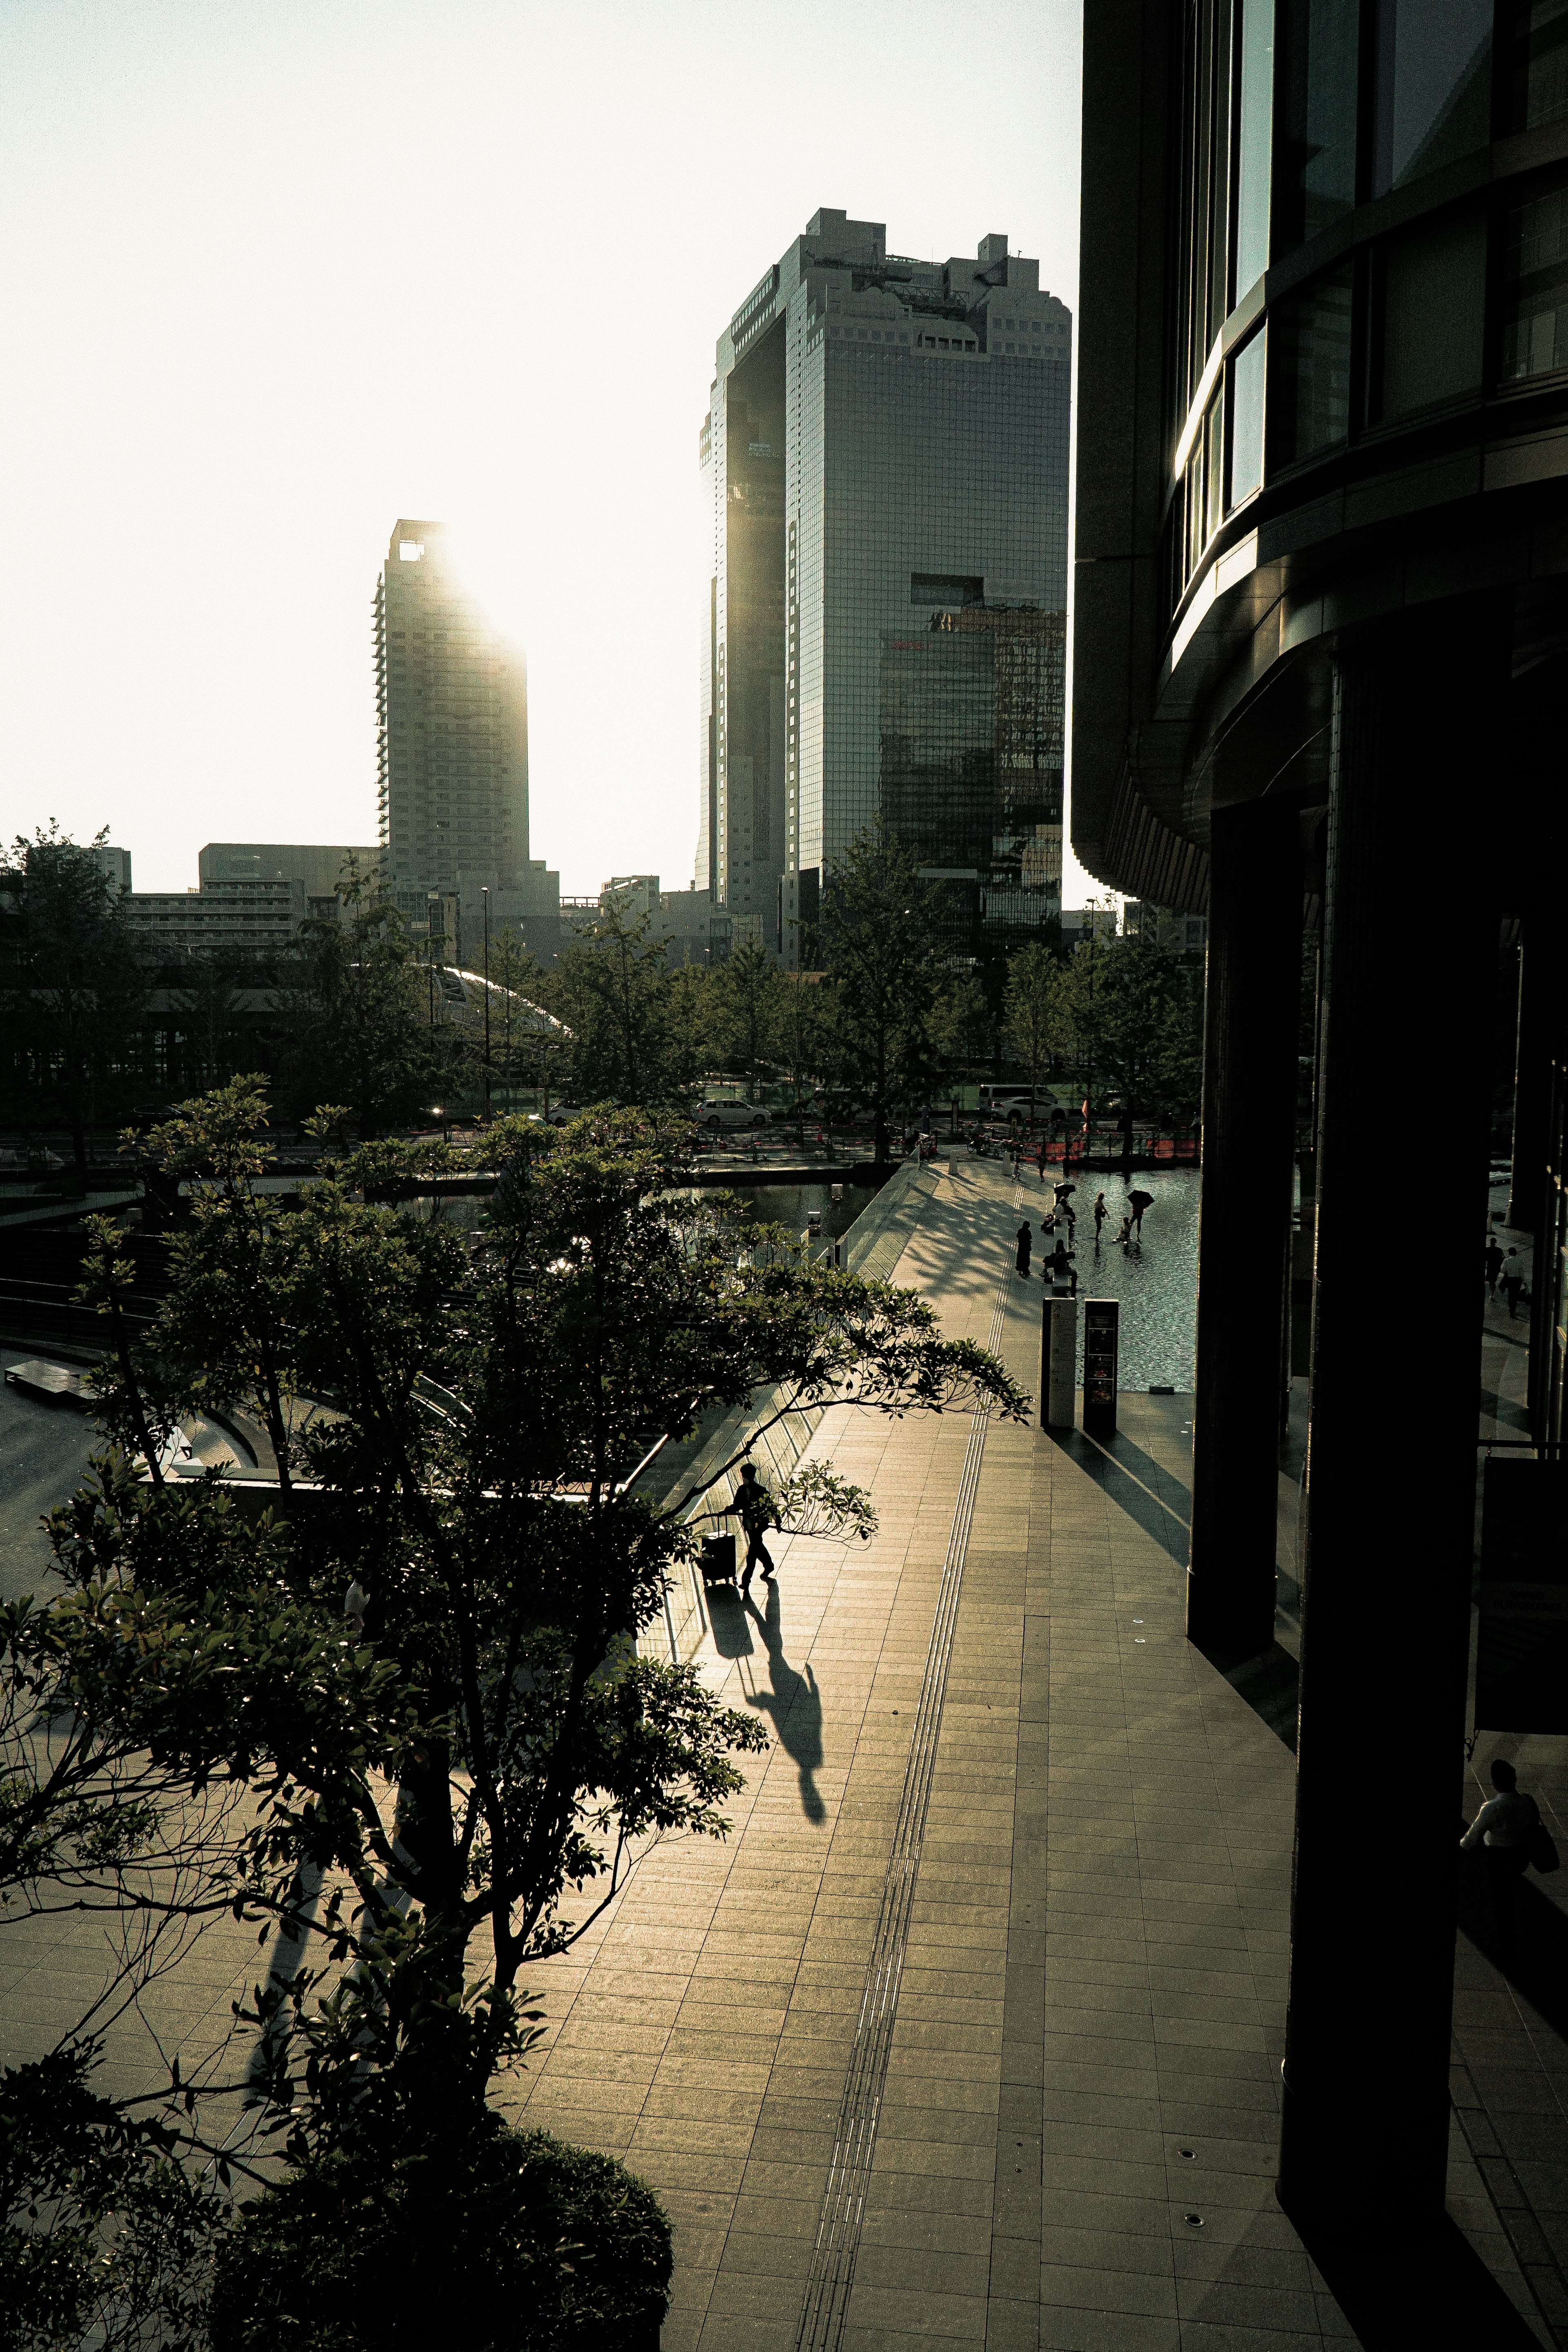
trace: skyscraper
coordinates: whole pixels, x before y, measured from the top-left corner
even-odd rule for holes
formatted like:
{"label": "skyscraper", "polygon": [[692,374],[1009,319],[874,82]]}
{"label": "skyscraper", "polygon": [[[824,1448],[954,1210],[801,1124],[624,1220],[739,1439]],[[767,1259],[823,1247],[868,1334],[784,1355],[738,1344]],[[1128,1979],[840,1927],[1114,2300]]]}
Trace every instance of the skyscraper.
{"label": "skyscraper", "polygon": [[791,957],[796,920],[815,918],[824,867],[879,810],[915,845],[962,931],[1033,927],[1059,902],[1070,331],[1066,306],[1038,288],[1038,264],[1009,255],[1005,236],[985,236],[975,256],[930,263],[887,254],[884,226],[823,209],[745,299],[721,337],[700,454],[712,530],[702,688],[701,814],[696,878],[735,919]]}
{"label": "skyscraper", "polygon": [[559,878],[530,857],[526,665],[522,651],[497,632],[455,575],[440,522],[398,520],[374,596],[380,829],[389,886],[403,910],[418,922],[433,897],[458,898],[463,922],[472,930],[486,887],[491,894],[491,922],[537,927],[552,953],[559,901]]}

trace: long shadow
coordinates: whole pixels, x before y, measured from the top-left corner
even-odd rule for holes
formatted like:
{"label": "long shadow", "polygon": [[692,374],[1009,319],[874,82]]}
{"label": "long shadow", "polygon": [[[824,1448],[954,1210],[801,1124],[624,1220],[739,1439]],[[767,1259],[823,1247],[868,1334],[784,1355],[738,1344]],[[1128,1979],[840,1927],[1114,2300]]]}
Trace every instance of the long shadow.
{"label": "long shadow", "polygon": [[1483,1388],[1480,1392],[1479,1404],[1481,1412],[1502,1424],[1528,1433],[1531,1425],[1528,1411],[1523,1405],[1500,1396],[1494,1391]]}
{"label": "long shadow", "polygon": [[1458,1921],[1460,1931],[1480,1950],[1520,1995],[1560,2037],[1568,2038],[1568,1918],[1528,1875],[1521,1880],[1514,1890],[1518,1951],[1508,1955],[1500,1950],[1489,1888],[1479,1853],[1465,1857],[1459,1874]]}
{"label": "long shadow", "polygon": [[766,1616],[748,1598],[742,1606],[757,1622],[768,1651],[771,1688],[748,1694],[749,1701],[771,1717],[776,1737],[797,1767],[803,1810],[810,1821],[820,1822],[826,1811],[813,1777],[823,1762],[822,1699],[809,1661],[803,1675],[791,1666],[783,1652],[778,1587],[768,1586]]}
{"label": "long shadow", "polygon": [[1173,1483],[1168,1471],[1120,1434],[1103,1444],[1075,1430],[1045,1433],[1107,1493],[1108,1498],[1155,1539],[1179,1567],[1186,1568],[1188,1553],[1188,1531],[1184,1518],[1160,1494],[1154,1481]]}
{"label": "long shadow", "polygon": [[[1434,2352],[1437,2347],[1482,2347],[1491,2352],[1541,2352],[1538,2338],[1450,2216],[1415,2243],[1392,2230],[1375,2243],[1342,2232],[1334,2216],[1289,2215],[1364,2352]],[[1353,2177],[1344,2184],[1347,2204],[1366,2194],[1366,2184]],[[1396,2152],[1385,2152],[1384,2161],[1397,2161]]]}

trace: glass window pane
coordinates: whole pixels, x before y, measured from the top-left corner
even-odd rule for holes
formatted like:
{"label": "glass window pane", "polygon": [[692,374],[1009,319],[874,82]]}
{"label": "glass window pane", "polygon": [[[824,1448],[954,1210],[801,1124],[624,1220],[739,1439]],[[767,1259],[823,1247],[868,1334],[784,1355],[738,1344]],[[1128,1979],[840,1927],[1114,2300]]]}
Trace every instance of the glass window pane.
{"label": "glass window pane", "polygon": [[1280,138],[1278,151],[1272,255],[1276,259],[1330,226],[1353,207],[1356,192],[1356,135],[1359,26],[1358,0],[1284,0],[1277,37],[1280,50]]}
{"label": "glass window pane", "polygon": [[1380,0],[1377,15],[1377,78],[1373,194],[1405,184],[1487,143],[1489,134],[1493,0]]}
{"label": "glass window pane", "polygon": [[1514,131],[1561,120],[1568,111],[1568,0],[1527,0],[1527,5],[1512,6],[1508,17],[1506,127]]}
{"label": "glass window pane", "polygon": [[1348,266],[1276,306],[1270,315],[1268,466],[1271,472],[1313,456],[1344,439],[1348,434],[1352,321],[1352,277]]}
{"label": "glass window pane", "polygon": [[1479,387],[1483,373],[1487,223],[1479,209],[1390,241],[1381,257],[1380,415],[1388,420]]}
{"label": "glass window pane", "polygon": [[1504,240],[1504,298],[1500,375],[1504,383],[1523,381],[1568,367],[1568,184],[1561,180],[1538,189],[1506,215]]}
{"label": "glass window pane", "polygon": [[1263,478],[1266,348],[1267,328],[1263,329],[1231,361],[1231,430],[1230,504],[1234,508],[1259,488]]}
{"label": "glass window pane", "polygon": [[1274,0],[1239,0],[1241,14],[1239,39],[1239,81],[1235,296],[1238,299],[1266,270],[1268,252],[1269,184],[1272,149]]}

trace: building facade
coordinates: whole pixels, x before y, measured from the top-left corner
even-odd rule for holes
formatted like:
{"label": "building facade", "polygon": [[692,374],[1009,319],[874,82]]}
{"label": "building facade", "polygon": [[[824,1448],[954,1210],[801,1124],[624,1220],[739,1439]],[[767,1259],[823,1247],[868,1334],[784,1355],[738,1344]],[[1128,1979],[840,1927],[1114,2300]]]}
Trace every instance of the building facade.
{"label": "building facade", "polygon": [[477,938],[487,891],[492,925],[538,930],[540,949],[554,954],[560,878],[530,856],[527,678],[523,653],[496,630],[456,574],[443,524],[400,518],[394,530],[374,602],[381,851],[388,886],[409,920],[423,928],[433,898],[456,896],[461,924]]}
{"label": "building facade", "polygon": [[380,873],[383,853],[378,845],[289,845],[259,843],[214,843],[205,845],[198,854],[199,887],[204,893],[220,885],[298,885],[303,892],[308,913],[330,918],[338,912],[340,887],[352,869],[368,879]]}
{"label": "building facade", "polygon": [[978,922],[994,877],[998,918],[1026,925],[1059,898],[1064,644],[1071,325],[1065,305],[1038,289],[1038,267],[988,236],[975,256],[931,264],[888,254],[883,226],[823,209],[742,303],[721,337],[699,448],[710,548],[700,712],[700,820],[696,877],[741,933],[749,928],[793,961],[797,924],[815,919],[825,869],[879,812],[910,837],[958,919]]}
{"label": "building facade", "polygon": [[[1208,921],[1203,1178],[1188,1635],[1233,1674],[1274,1658],[1281,1381],[1290,1364],[1291,1255],[1310,1307],[1292,1937],[1278,2187],[1313,2245],[1337,2245],[1443,2280],[1456,1879],[1477,1515],[1482,1247],[1493,1079],[1514,1086],[1514,1217],[1537,1235],[1529,1427],[1514,1464],[1549,1516],[1561,1471],[1565,1024],[1562,776],[1568,686],[1568,58],[1560,8],[1477,0],[1100,0],[1086,10],[1072,796],[1075,851],[1111,887]],[[1416,1124],[1443,1102],[1446,1248],[1369,1330],[1367,1150],[1391,1117]],[[1397,1870],[1351,1826],[1382,1763],[1397,1771],[1402,1824]],[[1457,888],[1484,917],[1436,952],[1424,915]],[[1523,938],[1516,1069],[1496,1070],[1493,1041]],[[1344,2195],[1346,2149],[1378,2149],[1377,2199]],[[1310,1127],[1297,1153],[1304,974],[1309,980]],[[1374,1390],[1398,1419],[1393,1448],[1368,1447]],[[1475,1730],[1545,1728],[1490,1714]],[[1298,1155],[1301,1231],[1290,1231]]]}

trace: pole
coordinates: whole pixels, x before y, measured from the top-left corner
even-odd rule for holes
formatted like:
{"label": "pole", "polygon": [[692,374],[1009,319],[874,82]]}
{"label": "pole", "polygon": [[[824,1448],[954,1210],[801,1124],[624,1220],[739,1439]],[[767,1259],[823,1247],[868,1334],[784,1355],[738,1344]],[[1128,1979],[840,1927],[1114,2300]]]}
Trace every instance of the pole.
{"label": "pole", "polygon": [[489,1123],[491,1098],[490,1050],[490,1007],[489,965],[489,891],[488,886],[482,888],[484,928],[483,975],[484,982],[484,1097],[486,1124]]}

